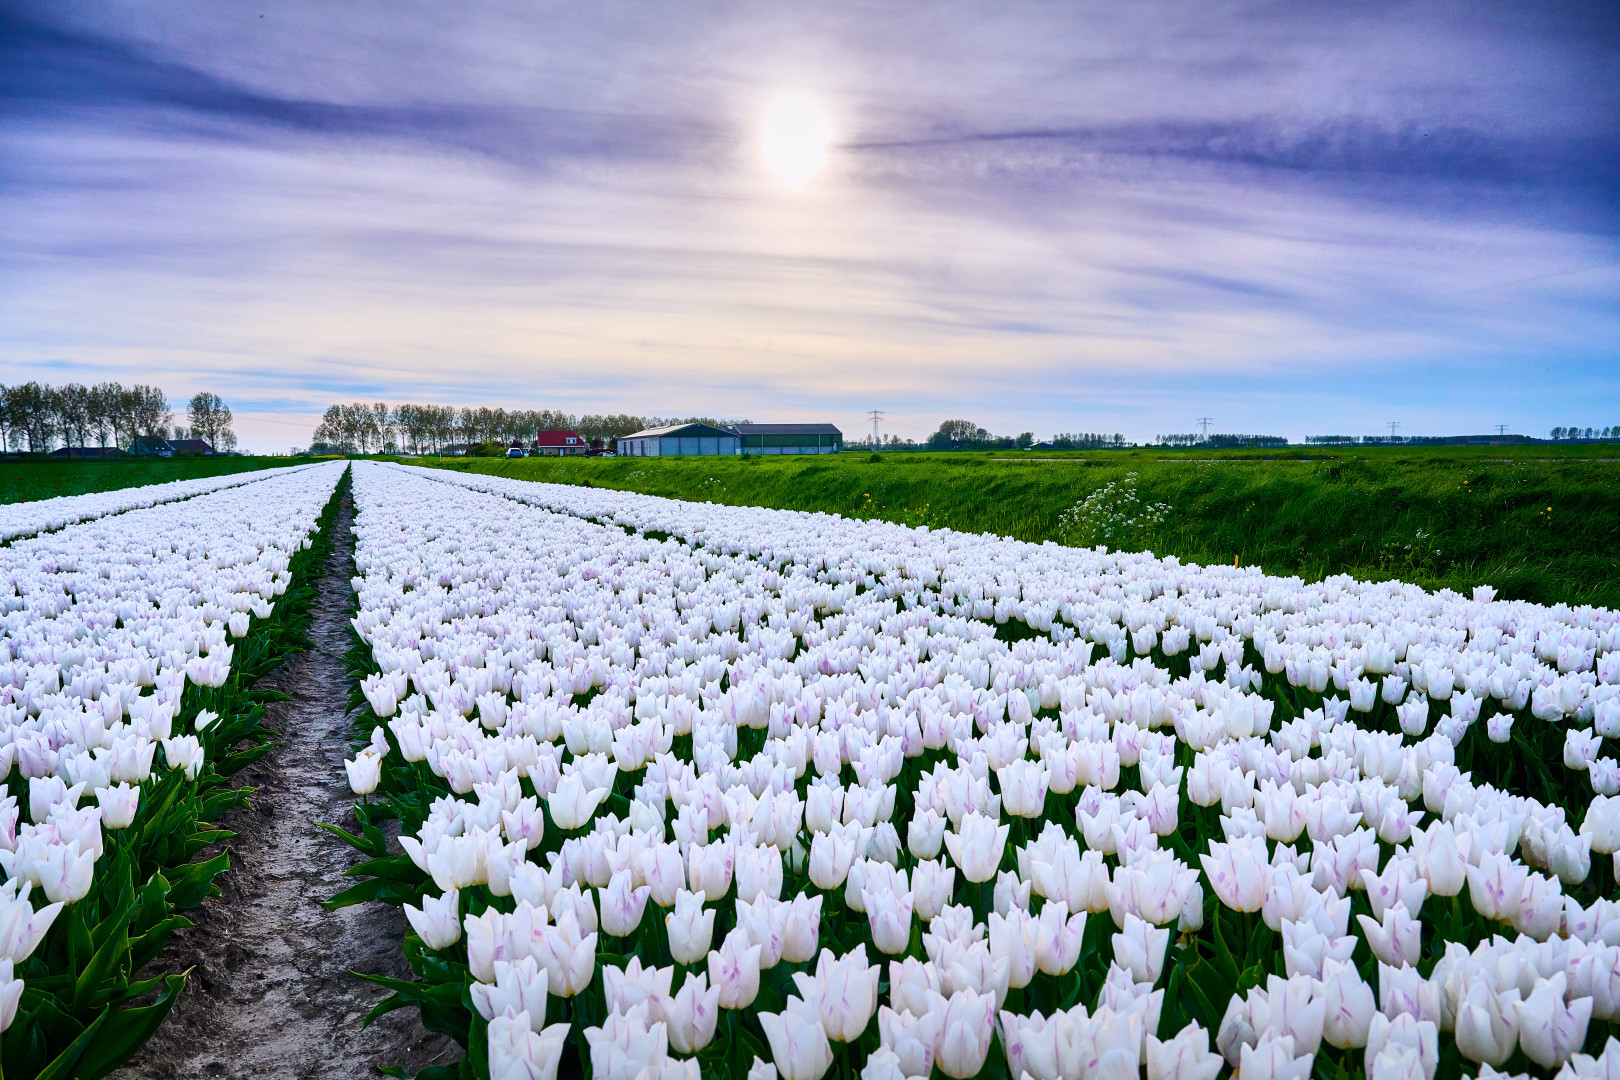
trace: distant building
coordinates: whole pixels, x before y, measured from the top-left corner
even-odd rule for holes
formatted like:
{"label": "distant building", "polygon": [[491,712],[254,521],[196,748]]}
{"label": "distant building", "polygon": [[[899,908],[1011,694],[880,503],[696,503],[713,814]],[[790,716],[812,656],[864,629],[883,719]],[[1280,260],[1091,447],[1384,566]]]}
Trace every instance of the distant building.
{"label": "distant building", "polygon": [[174,451],[169,441],[159,436],[149,435],[140,435],[133,438],[129,453],[135,456],[150,456],[169,457],[173,456]]}
{"label": "distant building", "polygon": [[835,453],[842,449],[842,433],[835,425],[822,423],[800,424],[759,424],[746,423],[735,426],[741,441],[740,449],[743,454],[820,454]]}
{"label": "distant building", "polygon": [[200,439],[170,440],[173,454],[177,456],[210,456],[214,454],[214,449],[207,441]]}
{"label": "distant building", "polygon": [[123,456],[123,452],[117,447],[63,447],[52,451],[50,456],[70,458],[114,458]]}
{"label": "distant building", "polygon": [[739,454],[741,438],[736,431],[699,423],[692,423],[640,431],[618,439],[618,454],[622,456],[733,456]]}
{"label": "distant building", "polygon": [[587,453],[589,446],[585,438],[570,430],[540,430],[533,443],[533,453],[538,456],[558,456],[583,455]]}

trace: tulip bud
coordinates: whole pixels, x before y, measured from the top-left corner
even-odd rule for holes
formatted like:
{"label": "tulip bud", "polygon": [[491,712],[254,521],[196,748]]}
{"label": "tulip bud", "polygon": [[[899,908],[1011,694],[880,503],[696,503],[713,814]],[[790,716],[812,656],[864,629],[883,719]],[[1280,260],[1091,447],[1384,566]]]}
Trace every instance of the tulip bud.
{"label": "tulip bud", "polygon": [[1376,1072],[1378,1059],[1383,1056],[1404,1051],[1412,1055],[1418,1065],[1420,1080],[1432,1080],[1438,1064],[1438,1029],[1434,1023],[1417,1019],[1406,1013],[1392,1021],[1380,1013],[1372,1015],[1366,1044],[1365,1059],[1366,1073],[1370,1077]]}
{"label": "tulip bud", "polygon": [[860,1074],[860,1080],[906,1080],[907,1075],[904,1071],[899,1056],[892,1050],[881,1046],[870,1055]]}
{"label": "tulip bud", "polygon": [[1484,980],[1476,979],[1469,984],[1457,1009],[1455,1023],[1455,1037],[1459,1052],[1468,1059],[1499,1066],[1506,1062],[1517,1044],[1519,1033],[1519,992],[1516,987],[1498,995]]}
{"label": "tulip bud", "polygon": [[908,828],[907,848],[913,856],[919,859],[936,859],[940,851],[945,831],[946,819],[930,809],[919,810],[913,818]]}
{"label": "tulip bud", "polygon": [[939,1021],[939,1034],[936,1049],[935,1064],[943,1074],[956,1080],[964,1080],[977,1075],[984,1066],[994,1032],[995,996],[991,993],[977,993],[969,988],[953,994],[944,1005]]}
{"label": "tulip bud", "polygon": [[1246,837],[1226,843],[1210,842],[1208,854],[1199,856],[1212,889],[1224,905],[1233,910],[1245,912],[1259,911],[1263,907],[1270,878],[1269,857],[1263,838]]}
{"label": "tulip bud", "polygon": [[14,977],[14,964],[10,958],[0,959],[0,1032],[7,1030],[13,1023],[24,987],[24,981]]}
{"label": "tulip bud", "polygon": [[570,1025],[563,1023],[546,1026],[537,1034],[534,1028],[544,1020],[533,1021],[528,1013],[520,1012],[514,1016],[497,1016],[489,1022],[487,1055],[491,1077],[554,1077],[570,1030]]}
{"label": "tulip bud", "polygon": [[1374,996],[1370,986],[1362,980],[1354,967],[1346,963],[1328,961],[1319,993],[1324,1005],[1323,1037],[1329,1044],[1342,1049],[1365,1046],[1375,1010]]}
{"label": "tulip bud", "polygon": [[444,949],[461,939],[461,928],[459,909],[459,891],[451,888],[440,897],[436,898],[424,895],[420,910],[408,904],[404,905],[404,912],[411,927],[430,949]]}
{"label": "tulip bud", "polygon": [[811,881],[817,888],[830,891],[842,885],[857,854],[857,842],[855,838],[861,827],[853,825],[836,827],[832,831],[816,834],[812,840],[808,870]]}
{"label": "tulip bud", "polygon": [[545,1018],[548,974],[531,955],[514,962],[494,961],[494,985],[476,981],[469,988],[474,1007],[485,1020],[492,1020],[498,1016],[514,1016],[525,1012],[534,1024],[543,1027]]}
{"label": "tulip bud", "polygon": [[819,1080],[833,1063],[833,1053],[826,1033],[812,1005],[791,997],[782,1013],[759,1013],[758,1018],[766,1033],[777,1070],[783,1080]]}
{"label": "tulip bud", "polygon": [[1040,970],[1047,974],[1057,976],[1065,974],[1073,968],[1079,957],[1087,915],[1084,911],[1070,916],[1065,902],[1061,900],[1050,901],[1042,907],[1036,929],[1035,960]]}
{"label": "tulip bud", "polygon": [[1314,1053],[1304,1053],[1296,1057],[1293,1037],[1286,1035],[1278,1036],[1269,1034],[1255,1046],[1242,1045],[1240,1065],[1237,1074],[1238,1080],[1308,1080],[1314,1061]]}
{"label": "tulip bud", "polygon": [[864,891],[864,900],[874,946],[881,952],[892,955],[903,953],[909,945],[912,925],[913,897],[910,891],[899,895],[887,887],[874,889],[869,886]]}
{"label": "tulip bud", "polygon": [[1037,818],[1041,816],[1047,791],[1048,771],[1041,763],[1021,759],[997,770],[1003,801],[1003,809],[1013,816],[1028,818]]}
{"label": "tulip bud", "polygon": [[815,956],[818,947],[822,897],[801,895],[790,902],[783,902],[789,907],[782,928],[782,943],[781,958],[791,963],[806,962]]}
{"label": "tulip bud", "polygon": [[719,990],[719,1006],[726,1009],[743,1009],[752,1004],[759,990],[761,946],[748,943],[746,932],[733,928],[719,949],[708,954],[708,975],[711,985]]}
{"label": "tulip bud", "polygon": [[607,787],[588,788],[579,774],[570,774],[562,777],[547,801],[553,822],[563,831],[572,831],[586,824],[595,813],[598,806],[608,793]]}
{"label": "tulip bud", "polygon": [[1593,998],[1581,997],[1566,1003],[1566,974],[1559,970],[1550,979],[1540,980],[1528,998],[1516,1003],[1519,1028],[1518,1045],[1532,1061],[1550,1071],[1561,1066],[1584,1044],[1593,1009]]}
{"label": "tulip bud", "polygon": [[737,847],[734,867],[738,899],[751,901],[763,893],[773,899],[780,899],[783,879],[782,855],[775,847],[755,846]]}
{"label": "tulip bud", "polygon": [[650,886],[632,887],[632,876],[628,869],[613,874],[608,886],[601,894],[601,929],[611,936],[626,937],[639,927],[650,892]]}
{"label": "tulip bud", "polygon": [[117,830],[130,827],[137,813],[140,796],[140,788],[126,783],[120,783],[116,785],[96,789],[95,794],[102,813],[102,822],[108,829]]}
{"label": "tulip bud", "polygon": [[966,881],[977,883],[993,879],[1000,863],[1010,826],[997,824],[996,819],[972,811],[963,816],[957,831],[945,834],[944,839],[953,861],[961,871]]}
{"label": "tulip bud", "polygon": [[683,890],[676,892],[674,911],[664,916],[672,959],[676,962],[685,965],[695,965],[708,955],[716,912],[703,906],[707,894],[700,891],[696,893]]}
{"label": "tulip bud", "polygon": [[1358,916],[1369,946],[1380,961],[1394,967],[1417,963],[1421,952],[1421,923],[1410,916],[1403,903],[1398,903],[1385,909],[1382,922],[1377,922],[1365,915]]}
{"label": "tulip bud", "polygon": [[649,999],[650,1015],[666,1025],[670,1046],[679,1053],[693,1054],[701,1050],[711,1042],[717,1027],[719,1012],[719,989],[708,987],[705,973],[696,973],[687,977],[679,993],[673,996],[657,995]]}
{"label": "tulip bud", "polygon": [[1155,984],[1162,970],[1169,939],[1169,930],[1155,928],[1133,915],[1127,913],[1123,932],[1112,936],[1116,965],[1130,973],[1136,983]]}

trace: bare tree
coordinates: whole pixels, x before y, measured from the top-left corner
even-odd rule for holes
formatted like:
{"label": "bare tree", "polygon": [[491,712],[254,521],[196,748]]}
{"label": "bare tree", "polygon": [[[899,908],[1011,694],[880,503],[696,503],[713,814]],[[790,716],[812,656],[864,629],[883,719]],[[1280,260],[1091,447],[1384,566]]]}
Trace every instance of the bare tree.
{"label": "bare tree", "polygon": [[376,435],[378,453],[388,452],[396,447],[396,430],[393,413],[386,402],[376,402],[371,406],[372,425]]}
{"label": "bare tree", "polygon": [[22,432],[26,440],[29,452],[42,453],[49,450],[55,424],[54,417],[54,402],[49,388],[37,382],[31,382],[11,388],[7,396],[12,426]]}
{"label": "bare tree", "polygon": [[395,409],[393,422],[405,449],[412,453],[420,453],[422,446],[428,437],[422,407],[414,404],[401,404]]}
{"label": "bare tree", "polygon": [[449,406],[430,406],[433,410],[433,423],[432,428],[438,451],[442,453],[443,447],[454,439],[458,430],[459,418],[457,410]]}
{"label": "bare tree", "polygon": [[163,437],[174,419],[165,393],[158,387],[146,385],[136,385],[131,392],[132,432],[149,436]]}
{"label": "bare tree", "polygon": [[98,446],[106,448],[111,438],[112,445],[117,445],[117,416],[123,387],[115,382],[103,382],[91,388],[88,399],[88,427],[95,433]]}
{"label": "bare tree", "polygon": [[329,406],[312,436],[312,444],[323,444],[331,448],[344,449],[346,444],[346,435],[344,428],[343,406],[336,404]]}
{"label": "bare tree", "polygon": [[69,383],[52,390],[56,406],[56,426],[65,446],[78,448],[87,445],[91,414],[91,390],[81,384]]}
{"label": "bare tree", "polygon": [[192,430],[192,436],[208,442],[216,452],[228,451],[236,446],[236,438],[232,429],[233,418],[230,408],[218,395],[204,391],[193,396],[188,403],[188,422]]}

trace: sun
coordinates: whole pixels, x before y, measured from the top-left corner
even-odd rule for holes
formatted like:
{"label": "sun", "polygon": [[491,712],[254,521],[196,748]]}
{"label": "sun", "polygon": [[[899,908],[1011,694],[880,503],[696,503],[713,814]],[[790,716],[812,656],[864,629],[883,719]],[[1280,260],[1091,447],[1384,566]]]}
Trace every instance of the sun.
{"label": "sun", "polygon": [[764,160],[768,169],[779,177],[795,185],[803,183],[825,166],[827,159],[827,146],[831,137],[831,127],[827,115],[816,101],[804,94],[789,94],[778,99],[766,110],[762,144]]}

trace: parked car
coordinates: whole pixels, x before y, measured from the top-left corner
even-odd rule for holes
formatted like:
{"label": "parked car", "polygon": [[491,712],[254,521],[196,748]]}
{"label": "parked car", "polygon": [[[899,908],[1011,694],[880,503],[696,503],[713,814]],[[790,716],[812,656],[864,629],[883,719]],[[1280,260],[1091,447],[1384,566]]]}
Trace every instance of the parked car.
{"label": "parked car", "polygon": [[511,447],[506,453],[506,458],[521,458],[525,456],[523,449],[516,447]]}

